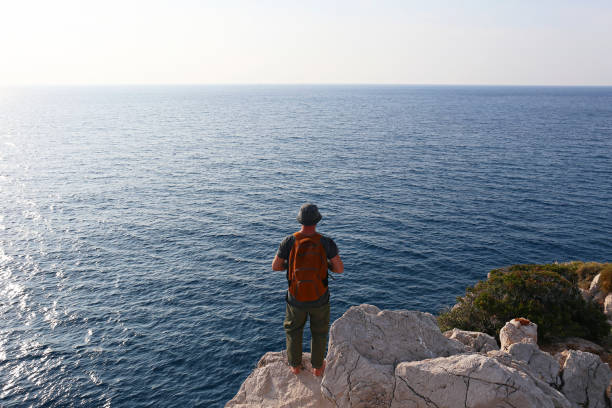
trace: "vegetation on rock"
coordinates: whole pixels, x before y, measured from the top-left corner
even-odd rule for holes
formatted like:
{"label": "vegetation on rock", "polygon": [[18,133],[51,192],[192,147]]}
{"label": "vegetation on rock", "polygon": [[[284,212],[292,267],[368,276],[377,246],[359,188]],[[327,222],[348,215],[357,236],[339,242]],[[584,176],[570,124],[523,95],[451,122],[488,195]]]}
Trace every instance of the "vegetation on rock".
{"label": "vegetation on rock", "polygon": [[457,298],[458,302],[454,307],[442,312],[438,318],[438,323],[442,331],[454,328],[483,332],[499,337],[499,331],[507,321],[519,317],[527,318],[538,325],[538,340],[544,343],[558,337],[580,337],[595,341],[599,341],[610,333],[610,327],[600,305],[585,300],[580,293],[579,284],[594,273],[609,269],[612,283],[612,264],[601,264],[573,262],[564,264],[528,265],[517,265],[491,271],[487,280],[478,282],[472,287],[467,288],[465,296]]}
{"label": "vegetation on rock", "polygon": [[603,292],[607,294],[612,292],[612,264],[608,264],[600,270],[600,276],[599,283],[601,288]]}
{"label": "vegetation on rock", "polygon": [[584,289],[589,289],[590,284],[594,277],[605,267],[611,264],[605,264],[593,262],[582,263],[578,262],[572,262],[571,265],[577,265],[576,272],[578,276],[579,282],[579,286]]}

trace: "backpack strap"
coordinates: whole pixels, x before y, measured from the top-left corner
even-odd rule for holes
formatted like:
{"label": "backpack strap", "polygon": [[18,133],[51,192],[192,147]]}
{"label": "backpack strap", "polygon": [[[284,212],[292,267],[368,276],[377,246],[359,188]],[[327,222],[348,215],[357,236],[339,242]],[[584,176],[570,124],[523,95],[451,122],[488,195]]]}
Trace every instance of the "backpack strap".
{"label": "backpack strap", "polygon": [[290,285],[291,280],[289,275],[289,271],[292,260],[293,247],[297,238],[297,236],[299,233],[298,231],[291,235],[293,236],[291,243],[291,249],[290,249],[287,261],[286,277],[288,285]]}

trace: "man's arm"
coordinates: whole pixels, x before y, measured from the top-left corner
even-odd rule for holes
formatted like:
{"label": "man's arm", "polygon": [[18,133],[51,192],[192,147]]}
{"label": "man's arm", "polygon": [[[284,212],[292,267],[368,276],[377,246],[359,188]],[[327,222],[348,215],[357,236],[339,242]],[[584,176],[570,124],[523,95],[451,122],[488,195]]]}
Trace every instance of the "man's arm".
{"label": "man's arm", "polygon": [[275,271],[281,271],[286,269],[286,260],[282,258],[281,258],[277,255],[276,255],[273,261],[272,266],[272,270]]}
{"label": "man's arm", "polygon": [[331,258],[330,263],[331,263],[331,267],[330,269],[332,272],[340,274],[343,273],[344,268],[343,263],[339,255],[334,256],[336,257]]}
{"label": "man's arm", "polygon": [[293,246],[294,238],[292,235],[289,235],[280,243],[279,248],[276,254],[272,264],[272,271],[281,271],[287,269],[287,258],[289,257],[291,248]]}

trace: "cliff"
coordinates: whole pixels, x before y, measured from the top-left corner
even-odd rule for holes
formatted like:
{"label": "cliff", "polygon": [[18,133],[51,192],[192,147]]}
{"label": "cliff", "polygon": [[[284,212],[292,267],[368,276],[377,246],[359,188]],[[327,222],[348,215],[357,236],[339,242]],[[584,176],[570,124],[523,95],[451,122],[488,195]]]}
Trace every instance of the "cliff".
{"label": "cliff", "polygon": [[537,331],[534,324],[524,319],[516,319],[506,324],[500,333],[501,347],[488,334],[456,330],[441,333],[433,315],[414,311],[395,311],[381,310],[371,305],[353,306],[331,325],[327,358],[327,367],[322,378],[313,376],[309,369],[309,357],[305,356],[305,370],[296,376],[289,371],[284,352],[267,352],[226,407],[373,407],[456,408],[475,407],[566,408],[583,407],[598,408],[611,407],[606,391],[612,377],[612,371],[596,354],[578,350],[565,350],[554,355],[540,349],[537,344]]}

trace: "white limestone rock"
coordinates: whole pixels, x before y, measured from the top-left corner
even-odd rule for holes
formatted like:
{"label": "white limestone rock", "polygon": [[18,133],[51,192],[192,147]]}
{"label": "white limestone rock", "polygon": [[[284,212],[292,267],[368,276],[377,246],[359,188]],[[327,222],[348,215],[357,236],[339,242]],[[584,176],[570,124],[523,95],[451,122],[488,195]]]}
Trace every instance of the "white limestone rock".
{"label": "white limestone rock", "polygon": [[532,343],[537,344],[537,325],[524,318],[516,318],[506,323],[500,331],[500,335],[501,349],[506,352],[510,346],[515,343]]}
{"label": "white limestone rock", "polygon": [[393,395],[395,366],[400,362],[420,360],[452,355],[467,351],[466,347],[457,341],[448,339],[442,335],[432,314],[413,311],[383,311],[372,305],[353,306],[331,326],[327,359],[328,363],[322,383],[322,393],[339,407],[389,407]]}
{"label": "white limestone rock", "polygon": [[600,278],[600,274],[597,274],[593,279],[591,282],[589,289],[589,294],[590,292],[591,296],[595,296],[596,293],[601,291],[599,282]]}
{"label": "white limestone rock", "polygon": [[608,319],[612,319],[612,293],[610,293],[605,297],[604,304],[604,312],[606,315]]}
{"label": "white limestone rock", "polygon": [[596,355],[591,353],[574,350],[567,350],[561,353],[565,360],[563,366],[561,375],[563,383],[560,391],[577,407],[600,408],[606,408],[610,406],[610,402],[606,394],[606,390],[612,378],[612,373],[609,367]]}
{"label": "white limestone rock", "polygon": [[547,352],[541,351],[537,345],[532,343],[514,343],[508,347],[508,352],[514,360],[522,361],[526,363],[530,372],[536,376],[539,379],[553,386],[557,387],[561,385],[559,374],[560,370],[560,366],[557,360]]}
{"label": "white limestone rock", "polygon": [[476,352],[486,352],[499,349],[495,338],[485,333],[473,331],[467,331],[454,328],[454,329],[444,332],[443,335],[450,339],[456,340],[467,346],[468,350]]}
{"label": "white limestone rock", "polygon": [[600,274],[597,274],[591,282],[589,289],[589,293],[591,300],[592,300],[601,305],[604,305],[606,294],[602,289],[600,283]]}
{"label": "white limestone rock", "polygon": [[[548,408],[571,408],[569,401],[559,392],[521,370],[505,364],[499,359],[479,354],[464,354],[459,355],[401,363],[395,368],[396,380],[391,407],[432,408],[432,407],[459,408],[471,407],[476,408],[495,407]],[[506,364],[512,364],[509,358]]]}
{"label": "white limestone rock", "polygon": [[254,370],[242,384],[237,394],[224,407],[229,408],[259,408],[264,407],[291,408],[296,407],[331,408],[335,406],[321,395],[321,377],[315,377],[311,372],[310,353],[303,353],[303,360],[304,369],[298,376],[291,373],[287,361],[286,351],[281,352],[268,352],[262,357]]}
{"label": "white limestone rock", "polygon": [[257,367],[245,381],[236,395],[226,406],[230,408],[279,407],[349,407],[476,408],[502,407],[539,408],[602,408],[610,406],[604,391],[612,378],[611,370],[594,354],[572,350],[555,355],[562,358],[558,361],[537,347],[537,327],[532,324],[521,324],[520,320],[508,322],[504,336],[506,349],[477,353],[472,350],[485,348],[489,341],[479,342],[482,336],[460,331],[450,331],[446,336],[462,339],[467,345],[441,334],[434,317],[427,313],[408,311],[383,311],[371,305],[361,305],[350,309],[331,326],[326,369],[323,378],[313,376],[310,370],[310,354],[304,353],[303,359],[306,369],[296,376],[291,373],[287,364],[286,352],[268,353],[263,356]]}

